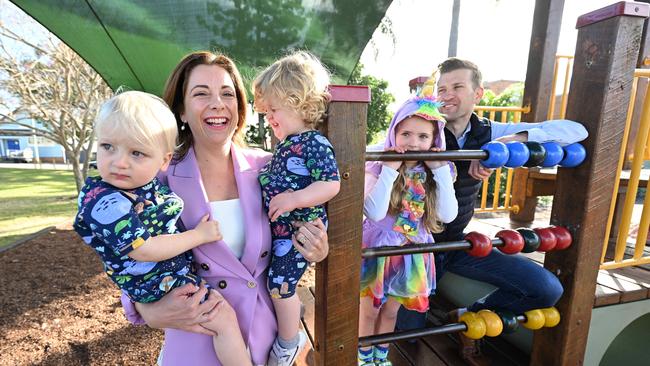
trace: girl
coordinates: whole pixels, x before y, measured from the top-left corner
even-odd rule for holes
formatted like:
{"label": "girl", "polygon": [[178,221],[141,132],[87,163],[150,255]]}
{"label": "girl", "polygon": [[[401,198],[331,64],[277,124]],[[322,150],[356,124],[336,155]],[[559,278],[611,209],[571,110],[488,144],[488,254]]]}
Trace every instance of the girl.
{"label": "girl", "polygon": [[[194,229],[179,232],[176,225],[183,209],[183,200],[158,181],[155,175],[168,169],[176,143],[177,127],[175,118],[163,100],[153,95],[137,91],[128,91],[113,97],[103,104],[95,121],[98,144],[97,161],[100,177],[88,177],[79,195],[78,212],[73,226],[84,242],[94,248],[102,261],[106,273],[132,301],[142,303],[156,302],[173,289],[188,283],[199,285],[203,280],[192,271],[193,259],[189,250],[202,244],[223,240],[218,223],[205,215]],[[222,365],[250,365],[251,361],[239,328],[236,315],[230,306],[220,295],[220,302],[211,310],[224,313],[226,322],[209,321],[200,325],[217,334],[213,339],[213,347]]]}
{"label": "girl", "polygon": [[[452,163],[439,161],[370,162],[366,166],[366,196],[364,202],[363,247],[399,246],[434,242],[431,234],[442,231],[442,223],[452,222],[458,212],[453,186],[454,167]],[[433,253],[370,258],[361,262],[360,337],[394,331],[397,310],[403,305],[408,309],[426,312],[429,306],[428,297],[435,288],[435,272]],[[438,110],[439,104],[430,96],[418,96],[410,99],[401,106],[393,118],[388,131],[384,150],[402,153],[406,151],[441,151],[445,150],[444,129],[444,119]],[[358,354],[358,365],[391,365],[387,358],[388,344],[360,348]]]}
{"label": "girl", "polygon": [[271,222],[272,244],[272,255],[267,284],[273,302],[278,323],[278,335],[269,355],[268,366],[291,365],[306,341],[305,333],[299,332],[300,302],[295,292],[296,286],[308,264],[294,246],[294,241],[300,242],[307,239],[304,234],[294,235],[296,222],[309,222],[319,219],[327,226],[327,218],[323,205],[337,194],[340,188],[339,175],[332,146],[328,140],[313,128],[323,118],[329,98],[327,90],[329,74],[320,61],[307,52],[298,52],[278,60],[257,76],[253,84],[256,110],[266,114],[266,119],[279,141],[271,161],[260,171],[259,180],[262,188],[264,204]]}

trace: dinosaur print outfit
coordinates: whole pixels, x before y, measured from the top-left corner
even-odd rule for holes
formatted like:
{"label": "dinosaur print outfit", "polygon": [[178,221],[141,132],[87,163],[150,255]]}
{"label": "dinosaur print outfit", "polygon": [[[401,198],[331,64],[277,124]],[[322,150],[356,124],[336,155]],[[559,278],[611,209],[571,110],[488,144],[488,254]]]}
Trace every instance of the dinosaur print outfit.
{"label": "dinosaur print outfit", "polygon": [[74,228],[84,241],[96,251],[103,263],[106,274],[135,302],[145,303],[157,301],[172,289],[188,283],[200,284],[201,278],[192,272],[192,256],[190,251],[167,260],[156,262],[137,261],[129,257],[128,253],[142,245],[151,236],[179,233],[176,225],[183,208],[183,200],[154,178],[150,183],[128,192],[134,195],[135,199],[123,191],[105,182],[99,177],[88,177],[79,196],[78,205],[79,209],[74,224]]}
{"label": "dinosaur print outfit", "polygon": [[[262,188],[264,205],[267,212],[271,200],[275,195],[290,190],[297,191],[305,188],[316,181],[339,181],[339,174],[332,146],[328,139],[315,130],[310,130],[302,133],[290,135],[277,144],[273,157],[261,171],[258,178]],[[309,264],[292,245],[292,235],[296,232],[291,222],[296,221],[310,222],[320,218],[327,227],[327,217],[323,205],[313,207],[297,209],[283,215],[271,224],[272,244],[273,254],[269,271],[267,286],[272,297],[279,298],[286,298],[294,295],[296,285]]]}

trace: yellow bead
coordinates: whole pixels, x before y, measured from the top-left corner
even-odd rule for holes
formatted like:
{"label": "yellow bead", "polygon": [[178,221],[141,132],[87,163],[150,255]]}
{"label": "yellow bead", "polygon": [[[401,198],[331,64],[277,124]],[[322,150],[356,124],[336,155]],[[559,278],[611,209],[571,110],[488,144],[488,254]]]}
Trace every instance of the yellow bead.
{"label": "yellow bead", "polygon": [[536,310],[531,310],[524,313],[527,320],[522,325],[528,329],[535,330],[539,329],[543,327],[545,323],[545,318],[543,312],[538,309],[534,309]]}
{"label": "yellow bead", "polygon": [[559,324],[561,317],[559,311],[554,307],[551,307],[547,308],[541,309],[542,313],[543,313],[545,318],[545,322],[544,327],[553,327]]}
{"label": "yellow bead", "polygon": [[501,334],[503,330],[503,324],[500,317],[495,313],[489,310],[484,309],[478,312],[478,314],[484,321],[486,325],[486,335],[490,337],[495,337]]}
{"label": "yellow bead", "polygon": [[465,323],[468,328],[467,330],[462,333],[467,337],[473,339],[479,339],[485,336],[486,332],[486,324],[482,317],[473,312],[467,312],[462,314],[459,321]]}

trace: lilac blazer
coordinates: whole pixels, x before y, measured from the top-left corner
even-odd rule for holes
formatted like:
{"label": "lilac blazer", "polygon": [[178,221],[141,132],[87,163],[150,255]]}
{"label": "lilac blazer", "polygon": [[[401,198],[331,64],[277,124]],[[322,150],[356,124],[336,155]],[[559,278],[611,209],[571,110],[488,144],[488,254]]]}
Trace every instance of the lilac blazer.
{"label": "lilac blazer", "polygon": [[[262,206],[261,191],[257,178],[259,171],[272,156],[265,152],[236,147],[234,143],[231,152],[233,159],[235,177],[244,214],[245,234],[245,247],[240,261],[235,257],[227,245],[222,241],[207,243],[193,249],[198,274],[212,286],[220,292],[235,310],[244,341],[249,347],[254,364],[265,364],[269,351],[276,336],[277,324],[271,301],[266,288],[267,270],[270,261],[271,239],[268,218]],[[159,174],[159,178],[184,200],[184,209],[181,216],[184,225],[189,229],[194,228],[203,216],[210,213],[209,203],[204,189],[194,151],[190,149],[183,160],[170,166],[168,170]],[[214,352],[211,337],[204,335],[172,329],[165,329],[165,339],[162,354],[162,365],[220,365]],[[132,303],[122,295],[122,301],[129,320],[135,323],[142,322]]]}

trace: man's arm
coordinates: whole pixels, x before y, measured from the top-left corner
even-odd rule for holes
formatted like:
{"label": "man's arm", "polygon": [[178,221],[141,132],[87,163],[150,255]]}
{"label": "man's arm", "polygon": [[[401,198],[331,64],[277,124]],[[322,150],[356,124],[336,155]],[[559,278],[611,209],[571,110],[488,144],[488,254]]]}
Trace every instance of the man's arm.
{"label": "man's arm", "polygon": [[587,138],[588,134],[585,128],[579,123],[568,120],[553,120],[539,123],[512,123],[492,122],[491,140],[519,141],[523,142],[528,141],[532,141],[541,143],[548,142],[556,142],[563,146],[578,142]]}

